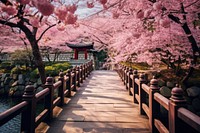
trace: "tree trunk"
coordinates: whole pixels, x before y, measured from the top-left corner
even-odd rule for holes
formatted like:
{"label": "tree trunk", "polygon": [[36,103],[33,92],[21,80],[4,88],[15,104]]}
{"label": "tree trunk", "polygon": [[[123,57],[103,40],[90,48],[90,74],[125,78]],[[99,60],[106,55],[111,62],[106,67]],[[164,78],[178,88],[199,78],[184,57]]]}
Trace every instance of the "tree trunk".
{"label": "tree trunk", "polygon": [[35,64],[39,72],[42,83],[44,84],[46,81],[45,68],[44,63],[41,56],[39,49],[39,48],[36,41],[35,42],[31,42],[32,52],[35,60]]}

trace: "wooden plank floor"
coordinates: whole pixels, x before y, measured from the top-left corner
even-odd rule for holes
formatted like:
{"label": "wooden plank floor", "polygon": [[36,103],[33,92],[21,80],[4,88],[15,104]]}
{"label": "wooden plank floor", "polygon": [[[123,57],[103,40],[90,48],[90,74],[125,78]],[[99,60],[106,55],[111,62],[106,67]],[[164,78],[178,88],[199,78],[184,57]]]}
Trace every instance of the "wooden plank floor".
{"label": "wooden plank floor", "polygon": [[[132,96],[129,96],[121,80],[115,71],[93,71],[86,81],[79,87],[77,92],[65,106],[61,110],[61,107],[59,113],[48,125],[49,126],[45,132],[52,133],[113,133],[133,133],[137,132],[142,133],[148,133],[149,131],[147,117],[139,115],[138,110],[138,105],[132,103]],[[37,130],[37,132],[43,132],[45,131]],[[59,108],[56,109],[59,110]]]}

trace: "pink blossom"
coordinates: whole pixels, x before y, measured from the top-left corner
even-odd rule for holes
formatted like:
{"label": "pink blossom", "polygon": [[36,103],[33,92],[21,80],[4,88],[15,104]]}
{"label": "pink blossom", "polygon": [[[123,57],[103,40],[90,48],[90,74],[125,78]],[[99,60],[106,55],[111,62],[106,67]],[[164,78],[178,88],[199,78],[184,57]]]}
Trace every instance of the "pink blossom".
{"label": "pink blossom", "polygon": [[87,7],[89,8],[93,8],[94,7],[94,3],[92,1],[91,3],[87,2]]}
{"label": "pink blossom", "polygon": [[162,27],[166,28],[170,27],[170,20],[168,19],[161,19],[159,22]]}
{"label": "pink blossom", "polygon": [[74,4],[72,5],[67,6],[67,10],[73,14],[74,14],[77,9],[77,5]]}
{"label": "pink blossom", "polygon": [[77,16],[69,12],[66,17],[65,20],[65,24],[75,24],[75,23],[77,20]]}
{"label": "pink blossom", "polygon": [[18,0],[19,3],[24,4],[29,4],[31,0]]}
{"label": "pink blossom", "polygon": [[133,35],[132,36],[136,38],[138,38],[142,35],[139,33],[135,32],[131,34]]}
{"label": "pink blossom", "polygon": [[59,20],[65,20],[65,18],[67,14],[67,10],[66,6],[62,5],[64,6],[61,6],[55,9],[54,12],[58,17]]}
{"label": "pink blossom", "polygon": [[153,5],[153,9],[156,10],[161,10],[162,9],[162,5],[161,2],[155,2]]}
{"label": "pink blossom", "polygon": [[58,25],[57,23],[57,29],[60,31],[64,31],[65,29],[65,25],[63,23],[59,23]]}
{"label": "pink blossom", "polygon": [[105,5],[107,2],[107,0],[99,0],[99,2],[103,5]]}
{"label": "pink blossom", "polygon": [[140,19],[144,18],[144,12],[141,10],[137,12],[136,17],[136,18]]}
{"label": "pink blossom", "polygon": [[151,13],[152,12],[151,9],[148,9],[144,11],[144,15],[145,19],[147,16],[148,18]]}
{"label": "pink blossom", "polygon": [[117,19],[120,15],[117,11],[113,11],[112,14],[113,19]]}
{"label": "pink blossom", "polygon": [[40,27],[40,23],[39,18],[35,17],[31,17],[33,18],[30,18],[29,23],[34,27],[38,27],[36,28]]}
{"label": "pink blossom", "polygon": [[48,2],[47,1],[45,2],[38,2],[37,6],[38,10],[43,14],[41,15],[47,16],[51,15],[54,11],[54,6]]}
{"label": "pink blossom", "polygon": [[17,13],[17,11],[15,7],[11,6],[10,5],[6,6],[3,5],[2,7],[2,11],[7,13],[9,15],[16,15]]}

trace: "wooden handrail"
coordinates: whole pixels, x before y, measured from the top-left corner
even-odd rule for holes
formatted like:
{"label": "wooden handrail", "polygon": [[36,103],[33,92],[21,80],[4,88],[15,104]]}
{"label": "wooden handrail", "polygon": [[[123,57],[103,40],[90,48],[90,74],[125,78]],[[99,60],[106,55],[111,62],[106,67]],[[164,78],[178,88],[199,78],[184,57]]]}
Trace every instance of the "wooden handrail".
{"label": "wooden handrail", "polygon": [[[133,95],[133,102],[139,104],[139,110],[141,115],[146,114],[149,118],[149,123],[151,132],[160,132],[171,133],[182,132],[186,130],[191,131],[188,127],[190,126],[198,132],[200,132],[200,117],[196,115],[184,107],[186,103],[183,97],[182,89],[175,86],[172,90],[172,95],[170,99],[169,99],[165,97],[159,93],[158,80],[156,79],[152,79],[149,87],[146,83],[146,76],[144,79],[144,74],[140,79],[136,70],[132,71],[132,69],[125,66],[121,66],[119,70],[117,70],[118,73],[125,85],[127,90],[129,91],[129,95]],[[161,114],[160,111],[160,106],[164,107],[168,112],[168,127],[165,127],[161,120],[159,118]],[[146,103],[146,95],[148,95],[149,99],[148,103]],[[183,125],[185,124],[189,125],[187,128]]]}
{"label": "wooden handrail", "polygon": [[26,101],[22,101],[24,102],[20,102],[20,103],[5,111],[1,113],[0,114],[0,126],[1,126],[13,118],[19,114],[25,109],[28,104]]}
{"label": "wooden handrail", "polygon": [[167,110],[169,110],[169,99],[168,99],[159,93],[155,93],[154,95],[154,99],[162,106]]}
{"label": "wooden handrail", "polygon": [[191,126],[197,131],[200,131],[200,117],[190,111],[189,110],[182,107],[183,108],[179,108],[178,111],[178,117],[186,123]]}
{"label": "wooden handrail", "polygon": [[[35,90],[34,86],[26,86],[23,98],[24,101],[5,111],[0,114],[0,126],[1,126],[19,114],[22,113],[21,126],[21,132],[35,133],[35,129],[40,123],[46,119],[52,120],[51,119],[53,116],[53,110],[56,105],[62,106],[64,102],[64,96],[69,96],[71,92],[70,92],[72,88],[71,87],[75,88],[77,84],[79,86],[86,77],[86,75],[88,76],[93,69],[93,65],[92,62],[90,62],[85,64],[82,66],[81,64],[80,68],[78,67],[75,69],[67,71],[67,75],[63,75],[62,71],[59,75],[59,79],[60,80],[55,83],[53,83],[53,78],[49,76],[46,80],[45,86],[44,87],[45,89],[35,94]],[[36,105],[41,99],[45,99],[45,109],[37,116],[35,116],[36,112],[35,111]],[[54,99],[54,90],[58,90],[58,97]]]}

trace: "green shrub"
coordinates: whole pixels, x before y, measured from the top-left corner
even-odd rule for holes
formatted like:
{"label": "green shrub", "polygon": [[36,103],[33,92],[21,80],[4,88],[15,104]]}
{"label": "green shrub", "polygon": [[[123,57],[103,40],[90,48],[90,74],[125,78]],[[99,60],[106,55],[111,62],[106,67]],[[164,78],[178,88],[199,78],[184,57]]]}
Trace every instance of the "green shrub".
{"label": "green shrub", "polygon": [[19,66],[21,67],[17,66],[11,69],[11,74],[25,74],[31,70],[29,69],[24,66]]}
{"label": "green shrub", "polygon": [[[45,67],[46,75],[46,76],[50,76],[55,77],[53,76],[58,76],[58,75],[61,69],[62,70],[65,72],[67,69],[72,68],[72,67],[69,63],[65,62],[67,63],[58,63],[50,65]],[[33,70],[35,71],[32,71],[30,75],[31,75],[31,78],[35,78],[39,77],[39,73],[37,69]]]}

